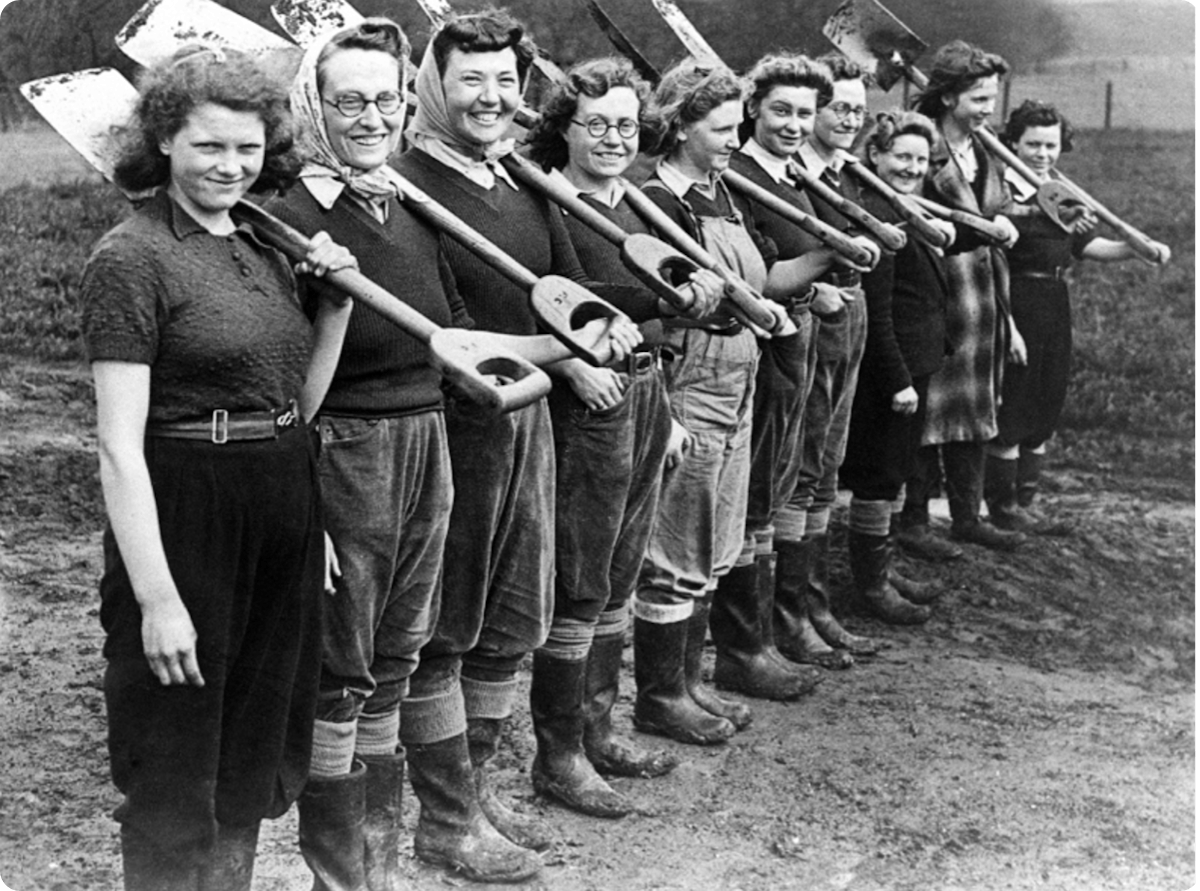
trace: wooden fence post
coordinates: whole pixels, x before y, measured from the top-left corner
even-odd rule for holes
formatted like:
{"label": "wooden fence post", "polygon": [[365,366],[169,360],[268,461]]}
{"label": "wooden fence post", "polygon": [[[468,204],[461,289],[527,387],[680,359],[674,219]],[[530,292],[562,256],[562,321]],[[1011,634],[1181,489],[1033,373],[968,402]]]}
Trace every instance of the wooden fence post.
{"label": "wooden fence post", "polygon": [[1114,85],[1112,80],[1106,81],[1105,98],[1104,129],[1107,130],[1111,129],[1112,121],[1113,97],[1113,91]]}

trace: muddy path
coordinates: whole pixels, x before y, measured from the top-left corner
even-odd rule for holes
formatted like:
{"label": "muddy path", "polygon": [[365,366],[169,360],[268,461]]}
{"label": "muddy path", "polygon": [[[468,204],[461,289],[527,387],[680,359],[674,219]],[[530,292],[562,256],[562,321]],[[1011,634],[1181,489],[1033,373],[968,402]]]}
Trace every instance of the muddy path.
{"label": "muddy path", "polygon": [[[849,889],[864,891],[1038,889],[1181,889],[1195,885],[1194,759],[1194,492],[1190,484],[1072,465],[1062,458],[1051,461],[1047,502],[1076,527],[1068,537],[1038,539],[1013,556],[970,548],[968,559],[944,567],[910,564],[912,575],[940,579],[947,588],[933,621],[921,629],[893,629],[861,620],[854,627],[894,641],[882,657],[828,677],[815,694],[795,705],[755,703],[755,723],[725,747],[701,749],[640,737],[640,742],[674,747],[685,760],[671,776],[651,781],[614,781],[641,803],[640,813],[614,823],[576,816],[535,797],[527,777],[534,744],[526,716],[514,720],[500,762],[502,787],[522,808],[550,819],[559,836],[540,879],[524,887],[567,891]],[[90,389],[84,368],[0,360],[0,770],[0,880],[15,891],[120,888],[116,828],[109,815],[118,800],[107,777],[96,588],[102,515],[96,478]],[[309,888],[312,882],[296,850],[294,812],[264,828],[254,888],[259,891]],[[480,887],[418,864],[408,844],[403,857],[410,888]],[[617,721],[627,728],[632,676],[629,664]],[[410,795],[404,808],[410,827],[417,815]]]}

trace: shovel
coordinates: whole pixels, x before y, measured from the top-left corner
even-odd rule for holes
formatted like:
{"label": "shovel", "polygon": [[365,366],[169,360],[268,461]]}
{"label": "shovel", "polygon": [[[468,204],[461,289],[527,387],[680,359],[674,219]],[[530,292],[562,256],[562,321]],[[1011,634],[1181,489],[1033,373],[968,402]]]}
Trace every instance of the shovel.
{"label": "shovel", "polygon": [[[538,400],[551,389],[547,375],[511,350],[485,343],[468,330],[441,328],[355,270],[345,269],[329,272],[326,279],[403,330],[429,345],[430,363],[467,397],[491,413],[509,412]],[[114,69],[91,69],[45,78],[22,85],[21,92],[39,112],[93,167],[110,180],[119,152],[117,140],[137,101],[137,90]],[[298,263],[307,256],[309,241],[253,204],[242,200],[231,212],[235,220],[252,224],[259,236]],[[496,376],[511,382],[500,385]]]}
{"label": "shovel", "polygon": [[[913,61],[926,46],[876,0],[845,0],[826,23],[823,32],[840,51],[868,70],[882,70],[886,79],[894,71],[907,78],[921,90],[927,86],[928,78],[914,66]],[[1023,162],[999,140],[995,133],[985,127],[977,132],[982,143],[992,155],[1011,167],[1037,190],[1036,198],[1040,208],[1064,230],[1071,231],[1061,214],[1062,208],[1072,204],[1082,204],[1111,226],[1140,258],[1152,264],[1159,264],[1164,260],[1153,242],[1143,233],[1123,221],[1071,181],[1060,175],[1056,178],[1043,177]],[[891,78],[884,87],[889,88],[897,78]]]}
{"label": "shovel", "polygon": [[[604,365],[612,359],[606,328],[594,340],[586,340],[582,327],[597,318],[615,319],[622,315],[615,307],[568,279],[556,275],[539,278],[443,206],[411,184],[401,181],[402,200],[411,211],[445,234],[458,241],[529,292],[531,309],[538,320],[576,355],[593,365]],[[242,29],[253,33],[253,24],[207,0],[150,0],[121,32],[125,36],[136,22],[131,39],[118,40],[118,46],[140,64],[150,66],[173,54],[182,44],[193,42],[200,33],[221,45],[235,45],[247,52],[256,52],[255,44],[241,34]],[[340,23],[355,21],[353,8],[333,0],[319,0],[315,3],[290,4],[288,21],[308,21],[310,40],[339,23],[331,19],[320,19],[318,15],[335,14],[343,17]],[[264,50],[275,51],[281,42],[299,60],[301,49],[258,29],[268,36]]]}

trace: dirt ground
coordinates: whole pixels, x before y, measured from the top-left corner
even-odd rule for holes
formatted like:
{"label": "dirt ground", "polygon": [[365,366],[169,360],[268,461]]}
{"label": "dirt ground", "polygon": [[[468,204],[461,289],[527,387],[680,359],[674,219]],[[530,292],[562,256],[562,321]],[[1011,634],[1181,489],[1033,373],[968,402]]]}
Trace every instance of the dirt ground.
{"label": "dirt ground", "polygon": [[[1077,526],[1067,537],[1038,539],[1013,556],[971,548],[967,559],[947,566],[908,565],[917,577],[941,579],[947,589],[933,621],[921,629],[897,629],[859,620],[853,627],[892,639],[885,656],[828,677],[813,696],[793,705],[755,703],[755,723],[726,746],[702,750],[639,736],[643,743],[672,746],[684,762],[671,776],[651,781],[614,781],[641,803],[641,813],[613,822],[584,818],[536,798],[528,781],[533,738],[525,715],[515,721],[500,765],[502,785],[521,808],[549,819],[559,834],[540,879],[525,887],[566,891],[852,889],[856,891],[1055,889],[1178,891],[1195,885],[1194,759],[1194,488],[1168,478],[1116,476],[1105,467],[1075,467],[1060,458],[1051,460],[1046,503]],[[90,386],[84,369],[0,359],[0,796],[0,885],[19,891],[119,888],[116,827],[109,815],[118,800],[107,775],[96,586],[102,516],[96,472]],[[295,811],[264,829],[255,891],[310,888],[311,881],[295,847]],[[402,854],[411,889],[422,891],[471,884],[416,862],[409,842]],[[627,727],[632,680],[629,676],[617,718]],[[417,816],[410,796],[404,809],[410,827]]]}

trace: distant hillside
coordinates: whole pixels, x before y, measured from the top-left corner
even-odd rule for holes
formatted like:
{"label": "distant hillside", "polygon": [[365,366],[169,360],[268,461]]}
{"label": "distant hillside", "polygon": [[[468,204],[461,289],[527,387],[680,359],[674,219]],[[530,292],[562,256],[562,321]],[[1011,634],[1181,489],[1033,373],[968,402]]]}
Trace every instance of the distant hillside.
{"label": "distant hillside", "polygon": [[1068,3],[1060,6],[1059,11],[1069,26],[1071,48],[1065,57],[1051,63],[1057,65],[1074,61],[1154,56],[1195,57],[1195,7],[1184,0],[1169,2],[1121,2],[1110,0],[1110,2]]}

